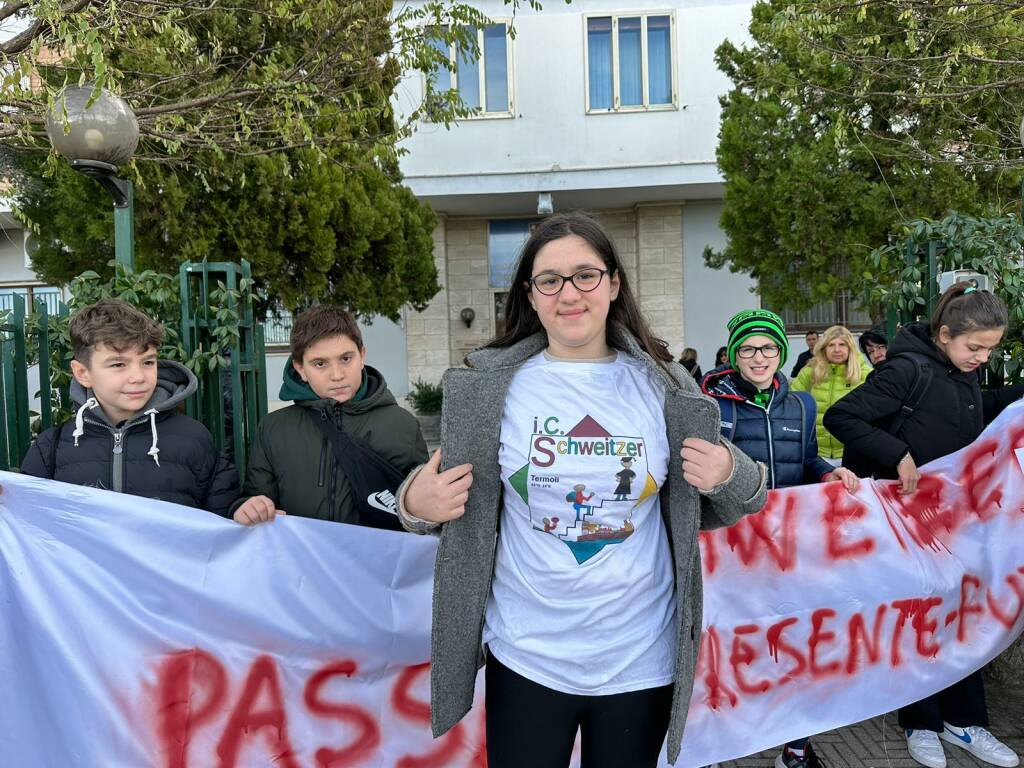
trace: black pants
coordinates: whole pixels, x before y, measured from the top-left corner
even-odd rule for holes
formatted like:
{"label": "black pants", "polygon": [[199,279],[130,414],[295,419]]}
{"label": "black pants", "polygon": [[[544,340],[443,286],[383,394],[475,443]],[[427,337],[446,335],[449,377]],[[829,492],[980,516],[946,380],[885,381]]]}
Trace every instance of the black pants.
{"label": "black pants", "polygon": [[486,741],[489,768],[567,768],[578,728],[582,734],[582,768],[654,768],[667,732],[673,691],[672,685],[633,692],[599,696],[584,696],[561,693],[526,679],[506,667],[490,655],[485,672]]}
{"label": "black pants", "polygon": [[900,709],[898,713],[898,721],[901,728],[943,731],[943,721],[958,727],[977,726],[988,727],[988,718],[982,673],[978,671],[940,692]]}

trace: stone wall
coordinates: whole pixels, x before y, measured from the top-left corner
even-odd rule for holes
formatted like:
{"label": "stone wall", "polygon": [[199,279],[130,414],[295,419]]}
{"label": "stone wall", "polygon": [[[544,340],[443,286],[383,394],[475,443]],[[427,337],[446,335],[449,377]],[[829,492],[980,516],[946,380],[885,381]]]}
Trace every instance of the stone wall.
{"label": "stone wall", "polygon": [[[494,334],[494,317],[492,293],[489,286],[488,245],[488,219],[483,219],[449,219],[448,244],[449,329],[449,365],[460,366],[466,353],[486,343]],[[461,312],[468,307],[476,314],[471,326],[467,327],[461,318]]]}
{"label": "stone wall", "polygon": [[638,293],[641,307],[656,335],[667,342],[670,350],[676,358],[681,354],[683,343],[683,292],[682,205],[640,206],[637,211]]}
{"label": "stone wall", "polygon": [[434,256],[441,290],[423,312],[408,312],[405,321],[407,359],[410,387],[419,379],[428,383],[439,383],[442,373],[450,366],[449,343],[449,292],[447,288],[447,223],[444,217],[439,217],[439,222],[434,232]]}

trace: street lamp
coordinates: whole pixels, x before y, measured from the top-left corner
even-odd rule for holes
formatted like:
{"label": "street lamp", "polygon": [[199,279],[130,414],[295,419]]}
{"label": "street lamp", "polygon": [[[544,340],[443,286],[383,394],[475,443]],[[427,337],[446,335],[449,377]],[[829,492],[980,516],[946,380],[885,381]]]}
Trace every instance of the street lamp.
{"label": "street lamp", "polygon": [[133,185],[131,181],[117,177],[117,167],[131,160],[139,141],[139,130],[136,116],[125,101],[103,89],[95,100],[89,104],[93,91],[92,85],[65,87],[47,115],[46,130],[53,147],[70,162],[72,168],[100,183],[113,199],[115,231],[115,256],[118,263],[132,268],[134,261]]}

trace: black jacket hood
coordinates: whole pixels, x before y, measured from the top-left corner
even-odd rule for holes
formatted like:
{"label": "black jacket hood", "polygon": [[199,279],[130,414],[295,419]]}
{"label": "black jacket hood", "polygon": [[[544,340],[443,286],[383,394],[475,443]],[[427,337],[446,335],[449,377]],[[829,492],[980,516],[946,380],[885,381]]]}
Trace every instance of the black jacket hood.
{"label": "black jacket hood", "polygon": [[905,352],[912,352],[925,355],[935,360],[942,366],[951,366],[950,360],[936,345],[931,337],[928,323],[922,321],[907,325],[900,329],[893,341],[888,347],[888,355],[890,356]]}

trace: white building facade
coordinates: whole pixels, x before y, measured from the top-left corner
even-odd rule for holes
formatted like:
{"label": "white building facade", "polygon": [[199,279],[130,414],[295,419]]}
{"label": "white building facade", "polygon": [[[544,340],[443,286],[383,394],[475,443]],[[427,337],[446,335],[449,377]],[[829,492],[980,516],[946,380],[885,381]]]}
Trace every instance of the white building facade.
{"label": "white building facade", "polygon": [[[750,278],[704,267],[704,247],[720,248],[726,240],[718,224],[724,183],[715,162],[720,110],[718,99],[730,85],[714,64],[714,49],[726,38],[738,43],[746,41],[751,5],[747,0],[679,0],[668,4],[642,0],[586,0],[567,5],[549,1],[540,13],[521,7],[513,21],[501,0],[480,0],[474,4],[492,19],[493,25],[478,32],[481,60],[461,62],[454,73],[439,72],[441,86],[457,87],[465,103],[479,107],[481,113],[450,128],[425,122],[407,142],[402,167],[406,184],[438,213],[440,221],[434,236],[441,291],[423,313],[407,312],[405,327],[409,380],[437,381],[446,367],[459,364],[466,351],[483,344],[502,323],[502,305],[515,255],[549,198],[554,211],[585,210],[597,216],[613,235],[641,305],[653,327],[677,356],[685,345],[697,348],[702,368],[711,368],[715,350],[726,341],[725,323],[734,312],[759,304]],[[400,85],[399,106],[407,110],[422,100],[423,77],[410,74]],[[459,61],[459,51],[451,50],[451,62]]]}

